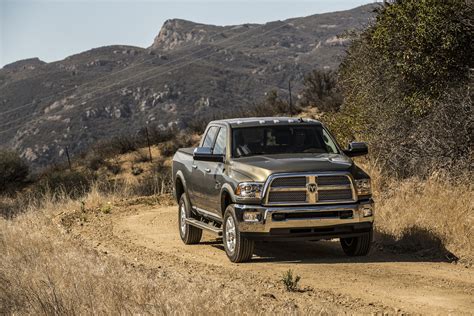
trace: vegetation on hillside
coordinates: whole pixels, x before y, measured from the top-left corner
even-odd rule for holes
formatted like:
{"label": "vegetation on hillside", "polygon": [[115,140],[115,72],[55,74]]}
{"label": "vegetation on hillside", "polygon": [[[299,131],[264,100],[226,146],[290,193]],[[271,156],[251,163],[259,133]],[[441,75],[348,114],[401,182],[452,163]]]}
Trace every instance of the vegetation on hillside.
{"label": "vegetation on hillside", "polygon": [[409,177],[414,175],[427,176],[435,170],[445,170],[454,175],[467,171],[472,156],[471,135],[473,118],[471,109],[470,70],[473,66],[472,61],[473,7],[471,2],[460,0],[439,1],[435,0],[402,0],[380,8],[375,23],[355,39],[340,67],[339,80],[344,96],[344,105],[338,114],[328,113],[322,118],[333,126],[340,139],[362,138],[370,142],[373,159],[377,161],[387,174]]}

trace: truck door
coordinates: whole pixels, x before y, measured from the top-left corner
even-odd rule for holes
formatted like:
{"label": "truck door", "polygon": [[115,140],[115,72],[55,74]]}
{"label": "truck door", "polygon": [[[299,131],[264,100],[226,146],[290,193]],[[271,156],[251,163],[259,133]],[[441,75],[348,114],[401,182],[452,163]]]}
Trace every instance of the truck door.
{"label": "truck door", "polygon": [[[206,194],[209,190],[208,186],[211,185],[208,183],[209,179],[208,174],[210,174],[212,170],[214,162],[201,161],[193,160],[192,169],[192,202],[193,206],[209,211],[209,202],[206,200],[210,197]],[[211,148],[214,146],[217,135],[219,128],[218,126],[210,126],[207,130],[203,140],[200,147],[206,147]]]}
{"label": "truck door", "polygon": [[[225,166],[225,163],[219,162],[211,162],[210,168],[211,170],[207,175],[206,182],[208,183],[207,188],[208,199],[207,200],[209,204],[208,206],[208,210],[213,212],[220,217],[221,216],[220,203],[220,195],[221,189],[223,182],[223,174]],[[226,152],[227,130],[225,127],[221,127],[216,138],[215,143],[213,147],[213,154],[223,155],[225,156]]]}

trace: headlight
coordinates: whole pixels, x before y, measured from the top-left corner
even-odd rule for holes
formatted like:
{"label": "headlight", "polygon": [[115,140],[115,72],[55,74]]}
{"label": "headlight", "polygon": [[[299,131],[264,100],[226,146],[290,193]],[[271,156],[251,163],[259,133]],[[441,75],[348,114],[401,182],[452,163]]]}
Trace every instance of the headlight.
{"label": "headlight", "polygon": [[235,192],[236,195],[243,198],[259,198],[261,197],[261,193],[263,189],[263,183],[255,182],[244,182],[238,184],[236,189]]}
{"label": "headlight", "polygon": [[371,195],[372,191],[371,190],[371,183],[370,179],[358,179],[360,180],[355,180],[355,184],[357,193],[359,196],[367,195]]}

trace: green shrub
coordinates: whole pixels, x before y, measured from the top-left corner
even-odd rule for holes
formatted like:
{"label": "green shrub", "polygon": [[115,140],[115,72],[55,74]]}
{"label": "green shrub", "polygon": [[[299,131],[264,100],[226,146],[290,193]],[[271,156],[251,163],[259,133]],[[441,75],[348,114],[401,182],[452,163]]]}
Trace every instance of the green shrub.
{"label": "green shrub", "polygon": [[298,285],[301,278],[299,275],[293,276],[293,271],[290,269],[286,271],[282,277],[281,281],[285,287],[287,291],[291,292],[295,292],[299,290],[299,285]]}
{"label": "green shrub", "polygon": [[10,192],[15,190],[19,188],[26,180],[28,176],[29,172],[29,167],[19,156],[16,152],[7,150],[0,150],[0,193],[5,192]]}
{"label": "green shrub", "polygon": [[323,118],[341,138],[364,140],[370,143],[371,155],[385,172],[402,177],[419,176],[426,177],[435,170],[443,169],[454,175],[468,169],[472,152],[470,144],[472,126],[471,99],[469,72],[472,67],[472,26],[473,6],[462,0],[439,1],[435,0],[403,0],[381,7],[375,23],[354,40],[340,68],[339,76],[345,99],[344,104],[337,115],[326,114]]}

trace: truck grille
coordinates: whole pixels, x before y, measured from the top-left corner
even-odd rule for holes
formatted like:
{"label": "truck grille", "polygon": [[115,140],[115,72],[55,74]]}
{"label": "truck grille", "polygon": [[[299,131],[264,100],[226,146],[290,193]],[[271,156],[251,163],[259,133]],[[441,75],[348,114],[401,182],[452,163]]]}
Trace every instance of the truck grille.
{"label": "truck grille", "polygon": [[355,197],[353,189],[353,185],[349,175],[331,175],[312,174],[292,176],[285,175],[279,176],[278,175],[272,176],[266,195],[266,204],[276,205],[307,204],[323,204],[351,202],[355,202]]}
{"label": "truck grille", "polygon": [[283,203],[288,202],[299,202],[303,203],[306,202],[306,192],[304,191],[283,191],[281,192],[270,192],[269,195],[269,199],[273,202],[279,202]]}

